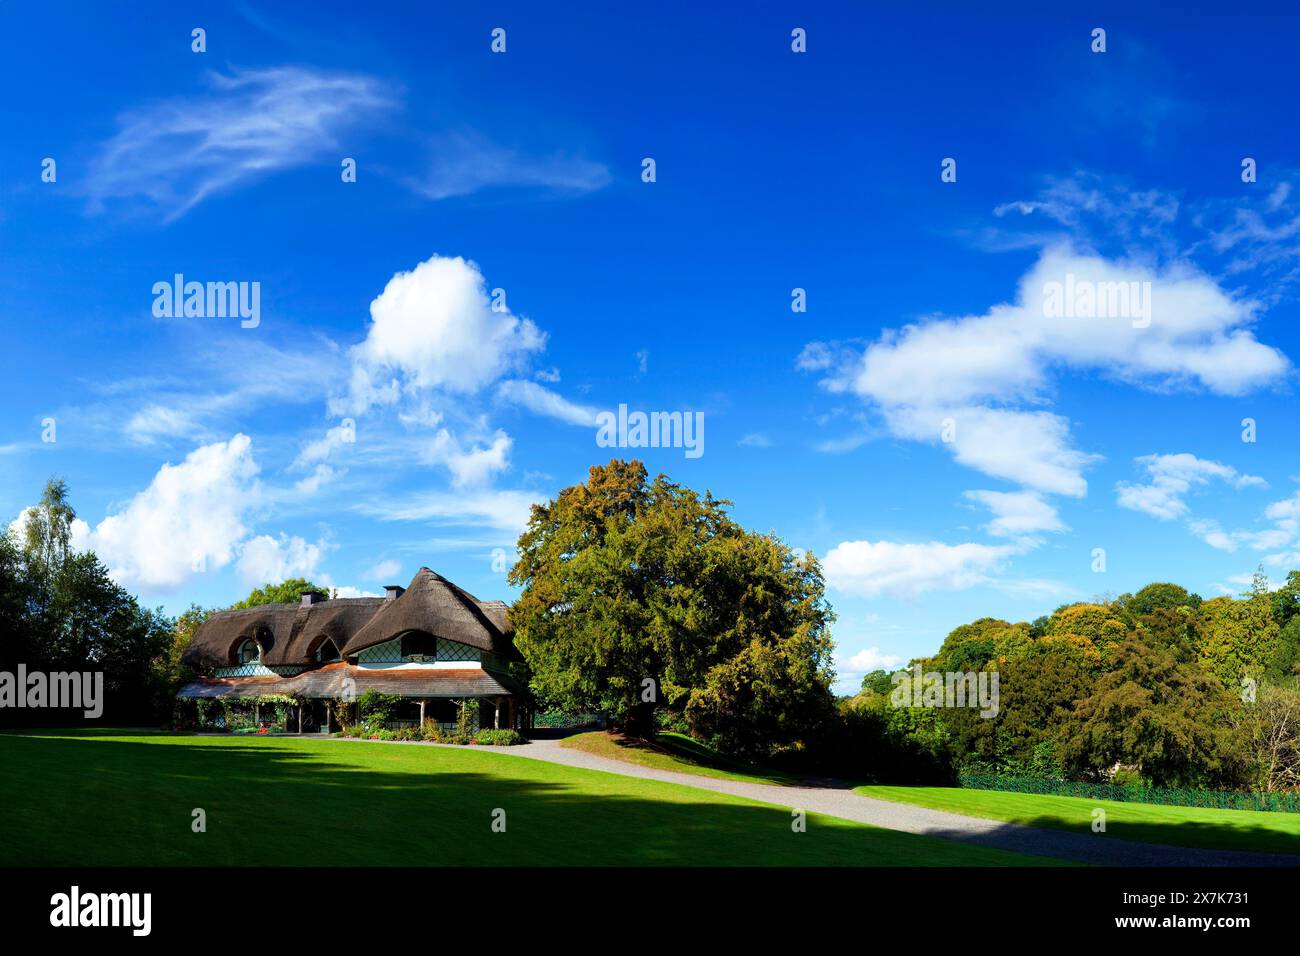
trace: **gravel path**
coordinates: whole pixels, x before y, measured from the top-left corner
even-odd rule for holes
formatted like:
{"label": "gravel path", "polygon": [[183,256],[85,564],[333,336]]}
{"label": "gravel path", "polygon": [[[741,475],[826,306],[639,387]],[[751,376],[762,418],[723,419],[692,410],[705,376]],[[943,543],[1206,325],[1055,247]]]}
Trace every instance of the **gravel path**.
{"label": "gravel path", "polygon": [[[733,781],[646,767],[562,747],[559,739],[537,739],[524,746],[508,748],[509,755],[639,778],[679,784],[905,832],[953,840],[974,845],[1101,866],[1140,867],[1230,867],[1235,866],[1300,867],[1300,858],[1295,855],[1201,849],[1144,843],[1028,826],[966,816],[911,805],[871,799],[855,793],[846,786],[783,786]],[[470,748],[501,754],[504,748],[474,745]]]}

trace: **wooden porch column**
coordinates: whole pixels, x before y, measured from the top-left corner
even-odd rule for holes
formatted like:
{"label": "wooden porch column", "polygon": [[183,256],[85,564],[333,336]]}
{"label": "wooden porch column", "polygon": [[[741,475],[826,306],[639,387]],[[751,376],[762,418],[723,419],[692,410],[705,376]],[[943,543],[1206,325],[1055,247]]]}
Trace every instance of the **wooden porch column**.
{"label": "wooden porch column", "polygon": [[500,722],[502,705],[503,699],[499,697],[494,701],[494,729],[500,729]]}
{"label": "wooden porch column", "polygon": [[425,724],[425,714],[426,712],[425,707],[426,703],[425,699],[420,699],[419,704],[419,722],[421,730],[422,730]]}
{"label": "wooden porch column", "polygon": [[329,701],[326,701],[325,705],[326,719],[326,733],[328,734],[332,732],[331,721],[331,713],[332,709]]}
{"label": "wooden porch column", "polygon": [[300,736],[302,733],[303,706],[301,702],[300,702],[297,709],[297,731]]}
{"label": "wooden porch column", "polygon": [[509,729],[516,729],[516,705],[515,698],[511,697],[507,699]]}
{"label": "wooden porch column", "polygon": [[260,727],[260,702],[255,702],[255,725]]}

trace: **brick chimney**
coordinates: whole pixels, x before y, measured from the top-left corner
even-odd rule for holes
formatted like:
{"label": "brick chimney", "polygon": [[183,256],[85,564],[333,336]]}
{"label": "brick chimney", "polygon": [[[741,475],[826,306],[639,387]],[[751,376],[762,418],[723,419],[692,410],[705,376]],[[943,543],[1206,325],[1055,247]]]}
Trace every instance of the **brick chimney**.
{"label": "brick chimney", "polygon": [[406,591],[404,587],[396,585],[384,585],[385,595],[385,601],[391,601],[401,596]]}
{"label": "brick chimney", "polygon": [[313,590],[309,590],[301,592],[301,606],[309,606],[322,601],[327,600],[327,596],[324,592]]}

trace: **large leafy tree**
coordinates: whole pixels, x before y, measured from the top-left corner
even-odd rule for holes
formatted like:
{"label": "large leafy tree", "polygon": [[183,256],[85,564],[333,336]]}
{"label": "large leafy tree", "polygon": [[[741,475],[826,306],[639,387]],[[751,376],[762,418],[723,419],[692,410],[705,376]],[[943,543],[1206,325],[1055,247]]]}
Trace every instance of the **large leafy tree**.
{"label": "large leafy tree", "polygon": [[1278,646],[1281,631],[1273,613],[1273,599],[1264,585],[1258,585],[1246,597],[1239,599],[1224,597],[1212,599],[1201,604],[1197,620],[1197,649],[1200,664],[1230,687],[1238,687],[1244,678],[1259,680]]}
{"label": "large leafy tree", "polygon": [[675,484],[662,475],[650,482],[642,462],[617,460],[591,468],[587,482],[562,490],[554,501],[534,506],[509,580],[525,588],[511,611],[518,646],[529,662],[537,695],[564,708],[605,710],[630,734],[651,734],[654,705],[689,711],[700,732],[717,737],[722,746],[747,750],[760,738],[775,746],[807,730],[803,714],[822,716],[831,705],[830,620],[819,564],[811,555],[799,557],[777,539],[741,529],[726,512],[729,503]]}
{"label": "large leafy tree", "polygon": [[1232,716],[1241,703],[1221,682],[1194,665],[1179,663],[1171,650],[1151,647],[1132,635],[1115,649],[1114,668],[1100,677],[1089,697],[1080,701],[1066,719],[1062,731],[1062,756],[1066,768],[1091,776],[1103,776],[1117,764],[1136,765],[1143,777],[1160,786],[1231,786],[1241,781],[1245,772],[1242,744],[1232,725]]}

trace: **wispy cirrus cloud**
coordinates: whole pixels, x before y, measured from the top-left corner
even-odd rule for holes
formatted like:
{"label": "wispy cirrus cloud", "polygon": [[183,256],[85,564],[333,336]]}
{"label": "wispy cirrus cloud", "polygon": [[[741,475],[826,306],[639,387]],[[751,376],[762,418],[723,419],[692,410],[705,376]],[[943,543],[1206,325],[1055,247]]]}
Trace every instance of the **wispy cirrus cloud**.
{"label": "wispy cirrus cloud", "polygon": [[498,145],[475,133],[461,131],[444,134],[431,142],[428,168],[421,175],[404,177],[403,182],[416,193],[428,199],[439,200],[466,195],[485,189],[497,187],[533,188],[566,192],[589,192],[601,189],[611,181],[610,171],[605,164],[590,160],[579,154],[559,151],[542,154],[531,154]]}
{"label": "wispy cirrus cloud", "polygon": [[256,178],[307,163],[339,147],[343,133],[398,107],[398,91],[376,78],[362,75],[331,73],[299,66],[207,73],[207,91],[199,95],[164,100],[122,115],[118,132],[104,143],[90,165],[85,191],[92,211],[101,211],[114,201],[139,202],[163,212],[164,222],[178,219],[207,197]]}
{"label": "wispy cirrus cloud", "polygon": [[524,408],[536,414],[553,418],[570,424],[595,427],[598,410],[592,407],[575,403],[538,383],[519,379],[511,379],[501,382],[497,389],[498,399]]}

